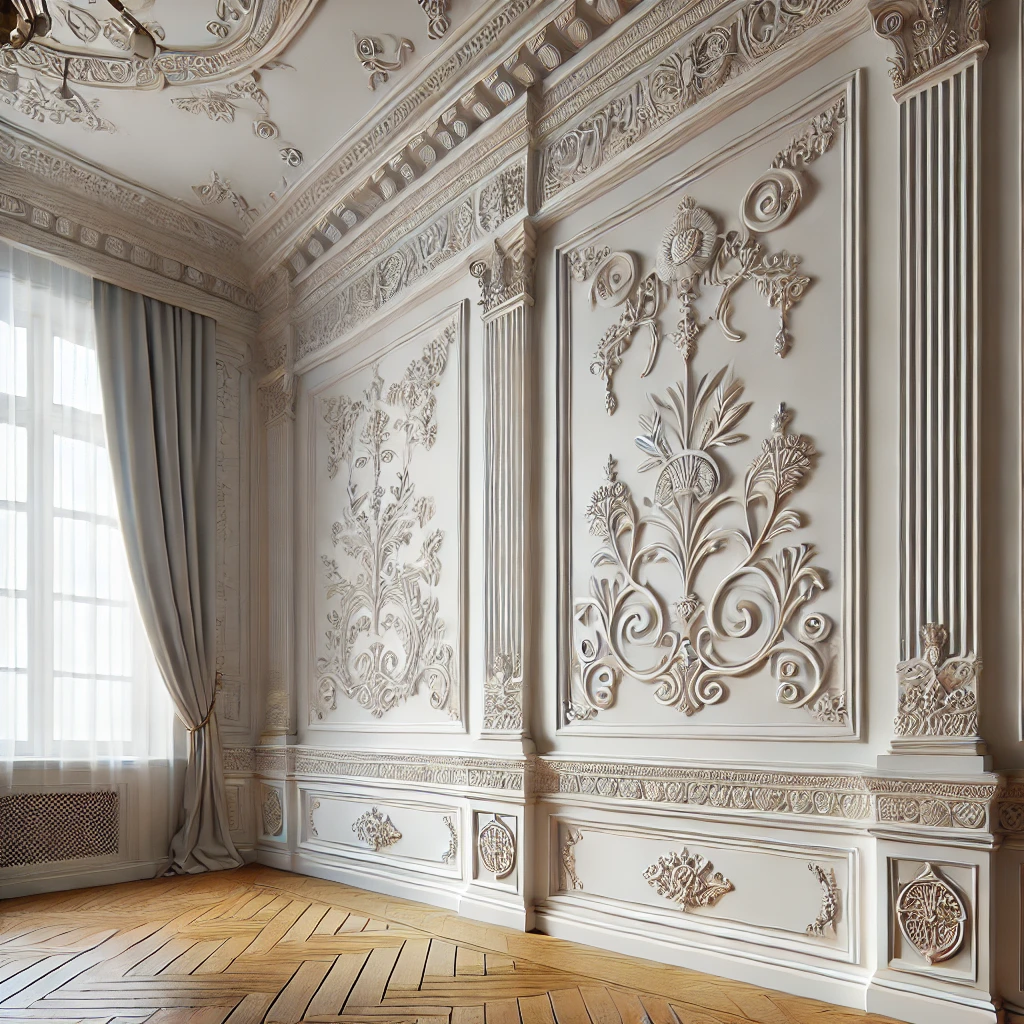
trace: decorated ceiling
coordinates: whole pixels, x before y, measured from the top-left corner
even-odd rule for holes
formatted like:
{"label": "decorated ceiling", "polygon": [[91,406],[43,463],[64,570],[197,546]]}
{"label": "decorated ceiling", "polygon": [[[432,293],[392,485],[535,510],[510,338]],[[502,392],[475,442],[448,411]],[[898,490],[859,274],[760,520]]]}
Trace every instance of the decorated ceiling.
{"label": "decorated ceiling", "polygon": [[249,231],[350,131],[368,120],[458,29],[484,0],[125,0],[124,6],[154,37],[159,47],[156,57],[145,61],[131,54],[130,25],[106,0],[49,0],[52,33],[20,50],[0,52],[0,121],[36,136],[119,177],[181,202],[241,232]]}

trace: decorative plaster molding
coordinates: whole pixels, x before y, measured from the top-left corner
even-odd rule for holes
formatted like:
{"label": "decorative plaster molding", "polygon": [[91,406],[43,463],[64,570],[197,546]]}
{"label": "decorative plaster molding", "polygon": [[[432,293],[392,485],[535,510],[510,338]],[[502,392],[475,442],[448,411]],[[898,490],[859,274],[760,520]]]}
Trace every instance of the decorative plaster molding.
{"label": "decorative plaster molding", "polygon": [[[508,0],[491,14],[485,14],[479,25],[454,49],[439,54],[418,77],[392,96],[383,112],[372,119],[359,137],[344,142],[322,161],[326,169],[303,186],[286,205],[274,211],[271,219],[257,227],[250,240],[254,253],[264,260],[306,221],[322,216],[319,212],[330,203],[332,215],[349,208],[345,199],[339,204],[337,196],[347,197],[346,185],[349,174],[362,169],[382,147],[392,152],[397,136],[418,113],[450,89],[452,80],[464,75],[483,62],[498,44],[519,27],[519,21],[536,5],[536,0]],[[433,125],[442,148],[447,141],[453,149],[464,137],[458,133],[469,128],[454,106]],[[429,129],[416,134],[408,145],[409,153],[401,152],[383,164],[386,169],[392,161],[399,168],[415,151],[414,144],[429,133]],[[415,157],[410,167],[421,166],[421,161]],[[352,210],[357,220],[366,214]]]}
{"label": "decorative plaster molding", "polygon": [[380,39],[374,36],[364,36],[355,40],[355,54],[365,72],[369,73],[368,86],[371,91],[376,90],[378,84],[388,83],[391,73],[400,70],[404,65],[407,54],[414,52],[415,48],[410,39],[391,36],[395,52],[394,60],[384,60],[384,49]]}
{"label": "decorative plaster molding", "polygon": [[848,774],[801,774],[751,770],[690,768],[606,762],[591,763],[544,758],[539,760],[535,781],[537,792],[621,799],[639,802],[833,818],[865,823],[872,816],[869,792],[862,777]]}
{"label": "decorative plaster molding", "polygon": [[[120,180],[9,125],[0,125],[0,163],[29,172],[37,180],[63,196],[75,195],[89,202],[82,209],[83,216],[88,212],[90,221],[97,220],[97,207],[109,210],[123,227],[123,217],[128,216],[140,224],[159,230],[163,237],[168,231],[190,245],[239,265],[239,236],[230,230],[188,210],[182,206]],[[253,308],[251,300],[245,308]]]}
{"label": "decorative plaster molding", "polygon": [[254,0],[247,12],[244,25],[229,38],[223,38],[218,30],[210,33],[219,41],[190,50],[163,50],[149,60],[138,59],[130,53],[114,54],[49,41],[44,45],[32,43],[17,52],[19,64],[59,81],[64,73],[64,59],[69,56],[68,82],[101,88],[149,90],[171,86],[218,81],[263,65],[291,42],[320,0]]}
{"label": "decorative plaster molding", "polygon": [[584,887],[576,872],[575,853],[575,847],[583,838],[581,831],[568,825],[564,832],[560,853],[561,866],[560,873],[560,890],[565,891],[583,890]]}
{"label": "decorative plaster molding", "polygon": [[296,381],[293,375],[278,373],[269,380],[261,381],[258,388],[258,396],[265,426],[270,427],[282,421],[294,419],[294,410]]}
{"label": "decorative plaster molding", "polygon": [[[515,185],[526,173],[523,157],[514,165],[504,168],[481,186],[479,198],[473,195],[473,188],[487,172],[525,144],[526,130],[525,118],[511,126],[511,135],[482,159],[453,167],[454,177],[442,177],[424,194],[409,198],[411,207],[397,206],[393,214],[408,214],[414,220],[402,222],[389,217],[380,234],[366,239],[369,249],[362,255],[346,252],[344,268],[331,261],[318,268],[295,289],[300,297],[295,308],[299,334],[298,359],[307,359],[385,308],[402,299],[406,291],[437,268],[465,252],[483,236],[477,210],[484,214],[491,227],[500,227],[507,212],[511,217],[511,199],[516,196],[525,204],[525,192]],[[490,191],[494,199],[482,199],[494,181],[501,182]],[[367,268],[353,277],[351,272],[363,266]]]}
{"label": "decorative plaster molding", "polygon": [[506,793],[525,794],[533,765],[526,759],[517,761],[468,755],[394,754],[383,752],[362,752],[310,747],[289,747],[287,754],[274,748],[258,748],[257,753],[257,772],[290,772],[303,776],[359,779],[450,788],[456,791],[471,790],[500,791]]}
{"label": "decorative plaster molding", "polygon": [[441,862],[447,864],[453,862],[457,856],[459,844],[459,838],[454,816],[450,815],[444,815],[443,820],[449,832],[449,845],[446,851],[441,855]]}
{"label": "decorative plaster molding", "polygon": [[[591,578],[588,597],[574,601],[573,675],[575,719],[613,707],[623,678],[655,686],[654,700],[691,715],[728,697],[726,681],[767,667],[777,685],[778,703],[798,709],[814,702],[828,685],[830,619],[807,606],[826,585],[824,571],[812,564],[813,548],[807,544],[778,548],[771,541],[803,524],[800,514],[787,507],[788,499],[811,471],[816,452],[807,437],[786,433],[790,414],[783,404],[771,421],[772,432],[747,470],[741,495],[718,494],[721,481],[733,477],[720,454],[743,436],[735,433],[751,403],[741,402],[744,387],[723,368],[692,386],[688,360],[681,381],[662,396],[651,394],[652,414],[640,416],[640,432],[634,442],[645,457],[638,470],[657,470],[657,478],[641,513],[628,486],[617,479],[611,457],[609,479],[594,492],[585,513],[591,532],[602,544],[592,561],[598,572]],[[726,617],[741,590],[752,622],[772,624],[739,659],[729,656],[728,641],[739,634]],[[709,599],[695,591],[697,576],[709,555],[725,546],[727,539],[736,544],[735,566],[721,575]],[[679,586],[667,594],[652,588],[645,567],[657,563],[677,566]],[[735,530],[720,524],[716,514],[732,503],[744,510],[745,529]],[[646,627],[631,644],[625,621],[642,613]],[[762,503],[769,514],[754,530],[754,507]]]}
{"label": "decorative plaster molding", "polygon": [[495,814],[479,829],[477,840],[477,849],[481,864],[499,880],[508,877],[516,866],[516,837],[512,830],[499,815]]}
{"label": "decorative plaster molding", "polygon": [[599,247],[592,245],[586,245],[570,251],[568,255],[568,262],[570,273],[575,281],[582,282],[588,279],[605,258],[611,254],[609,246]]}
{"label": "decorative plaster molding", "polygon": [[225,751],[225,771],[243,772],[254,755],[256,775],[361,779],[455,791],[480,790],[669,805],[711,812],[733,812],[832,819],[860,826],[880,825],[958,831],[977,834],[994,829],[996,817],[1005,831],[1024,832],[1024,782],[1012,783],[1004,789],[1002,777],[992,776],[983,782],[961,782],[931,779],[904,779],[852,773],[805,773],[733,768],[711,768],[616,762],[595,762],[531,756],[516,760],[480,757],[475,755],[368,752],[299,746],[254,748],[228,747]]}
{"label": "decorative plaster molding", "polygon": [[891,79],[896,90],[902,89],[947,63],[955,69],[963,55],[984,42],[984,19],[981,0],[870,0],[869,4],[875,32],[894,46],[895,56],[889,58]]}
{"label": "decorative plaster molding", "polygon": [[61,85],[57,84],[48,85],[33,74],[26,75],[17,65],[16,51],[4,50],[0,56],[0,101],[41,124],[47,121],[56,124],[72,123],[93,132],[117,132],[117,126],[99,115],[99,101],[87,99],[69,87],[67,99],[60,94]]}
{"label": "decorative plaster molding", "polygon": [[948,656],[949,635],[946,627],[937,623],[925,623],[920,632],[923,653],[921,657],[902,662],[897,665],[899,692],[895,731],[897,737],[972,737],[978,734],[978,678],[982,665],[972,652],[962,656]]}
{"label": "decorative plaster molding", "polygon": [[312,799],[309,804],[308,813],[308,823],[310,835],[317,838],[319,834],[315,824],[315,812],[320,806],[320,799]]}
{"label": "decorative plaster molding", "polygon": [[919,875],[901,889],[894,908],[897,922],[902,935],[930,966],[950,958],[958,952],[964,941],[967,909],[959,893],[939,875],[931,863],[925,863]]}
{"label": "decorative plaster molding", "polygon": [[511,303],[520,302],[533,303],[534,271],[534,249],[532,231],[517,232],[513,240],[504,244],[498,240],[494,240],[492,251],[488,258],[474,261],[470,264],[470,274],[478,280],[481,292],[480,302],[485,317],[492,316]]}
{"label": "decorative plaster molding", "polygon": [[523,700],[523,680],[520,655],[517,651],[509,654],[497,654],[484,680],[484,729],[522,731],[524,721]]}
{"label": "decorative plaster molding", "polygon": [[[436,509],[433,495],[418,494],[410,469],[416,448],[432,449],[437,436],[436,395],[458,332],[458,321],[449,321],[409,364],[402,378],[387,387],[374,363],[372,379],[361,400],[346,394],[320,400],[329,448],[326,473],[330,480],[343,468],[347,498],[332,529],[332,542],[347,556],[340,566],[336,555],[321,554],[328,602],[325,654],[317,658],[315,683],[318,697],[311,711],[319,720],[335,708],[338,694],[354,699],[378,718],[417,694],[422,685],[430,690],[430,706],[458,719],[460,682],[454,648],[445,641],[446,627],[435,592],[443,570],[439,555],[445,531],[429,527]],[[385,467],[395,463],[385,478],[398,481],[388,489],[383,485]],[[405,444],[389,440],[393,431]]]}
{"label": "decorative plaster molding", "polygon": [[726,894],[734,890],[734,885],[719,872],[713,872],[713,864],[700,854],[690,855],[685,847],[681,852],[674,851],[669,855],[661,857],[644,871],[643,876],[660,895],[674,902],[684,911],[715,905]]}
{"label": "decorative plaster molding", "polygon": [[[655,130],[717,92],[727,82],[743,74],[846,5],[850,0],[797,0],[784,6],[764,4],[763,0],[751,0],[738,11],[714,25],[700,29],[689,41],[676,48],[632,85],[604,103],[597,111],[543,144],[540,160],[540,204],[546,203],[573,184],[590,175],[613,158],[642,142]],[[650,50],[641,50],[634,59],[642,64]]]}
{"label": "decorative plaster molding", "polygon": [[280,793],[277,788],[269,786],[263,786],[262,813],[262,830],[265,835],[276,837],[283,833],[284,823],[283,810]]}
{"label": "decorative plaster molding", "polygon": [[389,816],[383,816],[376,807],[372,807],[370,811],[366,812],[353,822],[352,829],[360,840],[372,848],[376,852],[393,845],[401,839],[402,835],[393,824]]}
{"label": "decorative plaster molding", "polygon": [[256,750],[251,747],[239,747],[225,746],[223,750],[223,765],[225,773],[232,773],[247,774],[256,772]]}
{"label": "decorative plaster molding", "polygon": [[451,20],[449,14],[450,0],[416,0],[426,16],[428,23],[428,38],[433,39],[441,39],[451,26]]}
{"label": "decorative plaster molding", "polygon": [[[457,101],[418,130],[403,146],[356,185],[343,191],[341,166],[350,163],[352,153],[367,142],[365,138],[346,152],[341,162],[316,181],[319,202],[309,198],[309,189],[289,203],[289,217],[278,220],[260,239],[253,239],[262,256],[272,235],[284,233],[280,226],[301,206],[315,210],[327,196],[332,196],[330,209],[322,213],[312,236],[318,236],[331,226],[340,235],[360,223],[442,161],[488,121],[501,113],[624,15],[638,0],[625,0],[612,6],[571,5],[537,28],[528,42],[459,86]],[[512,0],[470,41],[450,55],[442,66],[445,80],[457,70],[452,61],[462,63],[465,47],[482,48],[499,37],[509,21],[521,16],[529,6],[528,0]],[[309,262],[306,235],[283,257],[299,272]],[[394,144],[391,128],[385,128],[392,116],[386,115],[374,128],[375,144],[362,153],[364,164],[377,144],[376,139],[387,137]],[[412,100],[421,94],[418,87],[402,106],[403,121],[416,110]],[[443,94],[444,86],[437,81],[431,97]],[[336,183],[333,189],[324,188],[328,179]]]}
{"label": "decorative plaster molding", "polygon": [[865,777],[864,782],[873,797],[875,820],[880,823],[932,827],[950,829],[991,830],[994,805],[999,789],[998,782],[972,783],[959,783],[918,780],[904,780],[882,777]]}
{"label": "decorative plaster molding", "polygon": [[822,866],[814,863],[809,863],[808,868],[815,876],[819,883],[821,890],[821,907],[815,921],[806,927],[807,934],[823,938],[827,928],[836,934],[836,921],[840,910],[841,900],[834,869],[830,868],[826,871]]}

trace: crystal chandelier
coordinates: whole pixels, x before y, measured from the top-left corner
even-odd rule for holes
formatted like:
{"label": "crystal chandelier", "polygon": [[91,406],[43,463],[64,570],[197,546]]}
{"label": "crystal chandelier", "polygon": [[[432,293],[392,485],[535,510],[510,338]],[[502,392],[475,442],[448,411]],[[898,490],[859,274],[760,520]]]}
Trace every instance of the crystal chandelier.
{"label": "crystal chandelier", "polygon": [[[52,24],[45,0],[0,0],[0,50],[11,49],[20,49],[32,41],[45,46],[44,38],[51,32]],[[157,42],[151,32],[128,11],[120,0],[105,0],[117,12],[130,29],[128,47],[133,55],[142,60],[148,60],[155,56],[158,50]]]}

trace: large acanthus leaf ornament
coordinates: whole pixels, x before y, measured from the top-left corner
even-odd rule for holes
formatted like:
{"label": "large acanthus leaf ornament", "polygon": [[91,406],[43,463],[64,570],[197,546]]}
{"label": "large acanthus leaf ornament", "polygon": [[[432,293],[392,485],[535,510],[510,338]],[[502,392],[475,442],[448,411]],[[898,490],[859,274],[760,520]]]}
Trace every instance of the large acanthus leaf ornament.
{"label": "large acanthus leaf ornament", "polygon": [[325,653],[317,659],[316,696],[312,710],[319,719],[335,708],[339,690],[378,717],[415,695],[422,684],[429,688],[431,706],[457,717],[460,708],[453,647],[445,642],[446,629],[434,589],[440,581],[443,531],[428,528],[436,508],[430,496],[418,496],[410,470],[415,450],[432,448],[437,437],[436,392],[445,370],[455,330],[451,324],[407,368],[402,378],[386,388],[377,366],[361,400],[344,395],[324,401],[320,410],[326,428],[328,480],[344,474],[346,496],[341,519],[332,525],[332,543],[347,556],[340,564],[336,558],[323,555],[328,605]]}
{"label": "large acanthus leaf ornament", "polygon": [[[777,685],[776,700],[793,708],[811,705],[826,691],[829,657],[826,641],[832,624],[826,616],[805,608],[827,585],[825,572],[812,564],[813,549],[807,544],[778,548],[777,539],[803,525],[800,515],[787,504],[811,471],[816,452],[807,437],[787,433],[790,412],[782,405],[772,420],[771,431],[745,473],[739,493],[723,491],[723,451],[747,438],[738,429],[751,404],[742,400],[743,386],[724,368],[693,383],[686,362],[681,382],[650,398],[652,412],[639,418],[641,431],[634,441],[643,456],[638,471],[654,476],[645,512],[639,513],[628,485],[618,480],[613,459],[609,461],[605,482],[595,491],[585,512],[592,534],[603,542],[591,561],[597,571],[590,581],[590,597],[575,601],[573,692],[569,706],[573,720],[613,706],[623,676],[654,685],[656,701],[691,714],[726,697],[725,680],[752,675],[767,666]],[[709,557],[735,551],[735,561],[710,594],[701,596],[698,579]],[[669,595],[655,589],[652,577],[664,582],[666,568],[679,583]]]}

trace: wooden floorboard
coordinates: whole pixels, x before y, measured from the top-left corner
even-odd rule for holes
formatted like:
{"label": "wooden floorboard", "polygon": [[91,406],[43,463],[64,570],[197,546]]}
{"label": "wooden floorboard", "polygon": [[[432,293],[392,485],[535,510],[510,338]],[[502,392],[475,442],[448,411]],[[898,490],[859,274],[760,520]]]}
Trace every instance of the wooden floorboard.
{"label": "wooden floorboard", "polygon": [[820,1024],[825,1021],[883,1024],[887,1019],[554,939],[472,922],[445,911],[324,881],[253,866],[229,872],[145,881],[0,902],[0,1020],[125,1024],[294,1024],[332,1021],[347,1024]]}

